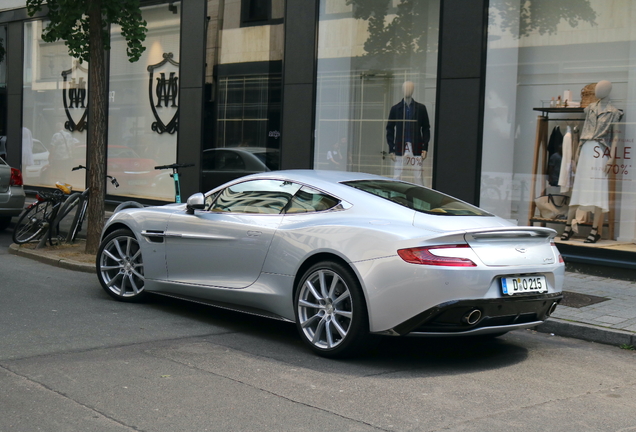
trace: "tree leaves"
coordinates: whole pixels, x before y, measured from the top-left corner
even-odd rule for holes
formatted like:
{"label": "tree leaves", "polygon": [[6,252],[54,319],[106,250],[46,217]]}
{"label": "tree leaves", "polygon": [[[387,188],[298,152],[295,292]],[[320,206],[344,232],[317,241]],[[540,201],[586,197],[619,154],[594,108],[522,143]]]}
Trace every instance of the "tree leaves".
{"label": "tree leaves", "polygon": [[[82,62],[88,62],[90,53],[90,23],[88,19],[88,8],[94,0],[27,0],[27,13],[32,16],[44,7],[48,7],[48,17],[50,21],[42,33],[42,39],[47,42],[53,42],[59,40],[64,40],[70,55],[78,59]],[[97,49],[110,50],[109,28],[110,24],[117,24],[121,26],[121,32],[127,43],[127,55],[131,62],[137,61],[145,49],[143,45],[147,31],[147,23],[142,18],[140,9],[139,0],[100,0],[103,20],[103,46]]]}

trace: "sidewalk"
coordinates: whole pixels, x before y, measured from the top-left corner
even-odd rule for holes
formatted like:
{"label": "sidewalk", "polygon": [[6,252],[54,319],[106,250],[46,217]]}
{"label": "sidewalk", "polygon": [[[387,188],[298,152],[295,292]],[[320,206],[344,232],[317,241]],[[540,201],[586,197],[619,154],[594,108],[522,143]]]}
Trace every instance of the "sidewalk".
{"label": "sidewalk", "polygon": [[[564,299],[550,319],[535,329],[541,332],[628,348],[636,346],[636,282],[612,279],[572,272],[566,272],[564,287]],[[95,256],[83,254],[84,247],[83,240],[79,240],[77,244],[70,247],[35,249],[25,246],[11,245],[9,252],[45,263],[77,271],[95,273]]]}

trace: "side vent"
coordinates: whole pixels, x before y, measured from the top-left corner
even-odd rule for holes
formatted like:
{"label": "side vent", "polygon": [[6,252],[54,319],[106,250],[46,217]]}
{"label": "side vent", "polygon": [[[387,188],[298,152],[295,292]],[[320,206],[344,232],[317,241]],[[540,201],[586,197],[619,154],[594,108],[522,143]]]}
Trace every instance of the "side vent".
{"label": "side vent", "polygon": [[149,242],[156,243],[163,243],[165,235],[164,231],[158,230],[145,230],[141,232],[141,235],[145,237]]}

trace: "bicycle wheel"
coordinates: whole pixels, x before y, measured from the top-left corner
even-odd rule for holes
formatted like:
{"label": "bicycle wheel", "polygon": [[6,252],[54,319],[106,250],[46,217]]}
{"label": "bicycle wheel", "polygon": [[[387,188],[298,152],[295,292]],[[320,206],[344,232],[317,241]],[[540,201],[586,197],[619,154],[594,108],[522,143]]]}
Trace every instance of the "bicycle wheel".
{"label": "bicycle wheel", "polygon": [[33,240],[39,239],[43,234],[45,230],[47,220],[53,204],[48,200],[36,202],[23,211],[18,220],[14,229],[13,236],[13,242],[17,244],[23,244]]}
{"label": "bicycle wheel", "polygon": [[86,215],[88,203],[88,199],[83,199],[75,216],[73,220],[72,226],[66,240],[69,243],[73,243],[76,238],[78,233],[82,230],[82,226]]}
{"label": "bicycle wheel", "polygon": [[49,240],[52,245],[67,241],[73,226],[73,222],[75,219],[77,211],[82,200],[81,193],[74,193],[67,197],[63,204],[61,206],[55,219],[51,230],[50,231]]}

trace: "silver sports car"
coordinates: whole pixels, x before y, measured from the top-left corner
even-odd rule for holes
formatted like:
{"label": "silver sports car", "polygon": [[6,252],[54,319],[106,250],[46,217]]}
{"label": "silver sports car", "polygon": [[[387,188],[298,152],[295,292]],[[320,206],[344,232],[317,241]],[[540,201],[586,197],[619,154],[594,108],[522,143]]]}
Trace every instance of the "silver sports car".
{"label": "silver sports car", "polygon": [[317,354],[330,357],[344,357],[360,351],[373,335],[410,336],[497,335],[538,325],[552,313],[561,299],[565,265],[554,243],[555,231],[547,228],[521,227],[452,197],[424,187],[369,174],[325,171],[297,170],[268,172],[240,178],[206,193],[193,194],[186,203],[123,210],[113,215],[105,226],[97,259],[97,273],[104,290],[118,301],[139,301],[150,292],[294,322],[302,338]]}

